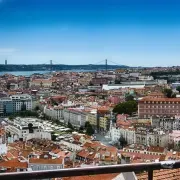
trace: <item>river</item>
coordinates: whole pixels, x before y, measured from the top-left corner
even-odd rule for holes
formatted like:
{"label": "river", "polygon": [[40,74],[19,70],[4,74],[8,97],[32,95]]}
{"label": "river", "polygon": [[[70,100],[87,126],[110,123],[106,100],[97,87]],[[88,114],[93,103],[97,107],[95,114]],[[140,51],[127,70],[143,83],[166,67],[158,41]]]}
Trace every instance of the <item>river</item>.
{"label": "river", "polygon": [[[28,77],[34,74],[41,74],[50,73],[50,71],[5,71],[7,72],[3,71],[5,72],[0,72],[0,76],[6,74],[11,74],[17,76],[24,76]],[[90,70],[82,70],[84,69],[79,70],[75,69],[76,70],[62,70],[62,72],[93,72],[98,70],[92,70],[94,69]],[[61,71],[56,71],[59,72]]]}
{"label": "river", "polygon": [[33,74],[38,73],[39,74],[43,74],[51,72],[49,71],[11,71],[7,72],[0,72],[0,75],[9,74],[15,75],[16,76],[20,76],[20,75],[29,77],[30,76]]}

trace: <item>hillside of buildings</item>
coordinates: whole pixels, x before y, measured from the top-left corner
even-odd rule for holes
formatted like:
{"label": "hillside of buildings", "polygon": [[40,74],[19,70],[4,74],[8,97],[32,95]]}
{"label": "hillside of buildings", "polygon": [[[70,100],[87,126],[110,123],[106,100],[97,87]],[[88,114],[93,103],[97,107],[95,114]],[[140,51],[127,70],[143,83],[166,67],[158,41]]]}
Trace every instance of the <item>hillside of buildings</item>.
{"label": "hillside of buildings", "polygon": [[[30,77],[18,76],[7,74],[0,76],[0,150],[0,166],[2,172],[11,172],[45,170],[87,167],[91,167],[129,163],[142,163],[159,162],[173,160],[180,160],[180,82],[170,83],[165,79],[159,79],[149,75],[152,70],[147,69],[142,72],[142,70],[133,69],[129,70],[125,69],[119,69],[114,71],[82,72],[54,72],[42,75],[38,74],[31,75]],[[64,180],[85,179],[93,180],[102,178],[108,180],[125,178],[127,174],[119,172],[115,174],[63,178]],[[168,180],[172,177],[179,178],[178,168],[169,170],[158,170],[153,173],[160,180],[164,175]],[[130,172],[128,175],[135,179],[143,180],[147,179],[147,172]]]}

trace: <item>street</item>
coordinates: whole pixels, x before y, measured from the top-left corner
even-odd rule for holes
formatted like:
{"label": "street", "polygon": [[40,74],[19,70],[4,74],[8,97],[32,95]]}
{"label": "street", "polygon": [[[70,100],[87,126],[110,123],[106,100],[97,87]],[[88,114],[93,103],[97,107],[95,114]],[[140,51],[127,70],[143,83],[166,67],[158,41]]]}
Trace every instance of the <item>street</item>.
{"label": "street", "polygon": [[96,138],[95,140],[102,142],[103,144],[108,146],[112,146],[112,145],[108,143],[112,140],[109,138],[105,138],[106,135],[100,134],[95,134]]}

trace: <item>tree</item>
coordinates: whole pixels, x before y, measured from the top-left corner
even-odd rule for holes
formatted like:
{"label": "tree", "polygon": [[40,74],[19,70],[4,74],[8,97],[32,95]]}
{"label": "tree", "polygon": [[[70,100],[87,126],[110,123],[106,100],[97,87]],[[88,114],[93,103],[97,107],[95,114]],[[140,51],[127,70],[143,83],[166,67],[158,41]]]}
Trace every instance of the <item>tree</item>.
{"label": "tree", "polygon": [[113,111],[114,113],[123,114],[127,114],[131,115],[135,112],[137,112],[138,106],[136,101],[126,101],[128,102],[124,102],[119,104],[114,107]]}
{"label": "tree", "polygon": [[68,123],[68,128],[69,128],[73,130],[74,129],[73,125],[69,122]]}
{"label": "tree", "polygon": [[86,129],[86,134],[90,135],[90,137],[93,133],[94,135],[94,129],[93,129],[91,124],[90,123]]}
{"label": "tree", "polygon": [[84,127],[82,126],[80,126],[79,131],[83,131],[84,129]]}
{"label": "tree", "polygon": [[122,148],[127,145],[127,142],[123,136],[121,135],[119,139],[120,144]]}
{"label": "tree", "polygon": [[172,89],[167,89],[167,88],[163,90],[163,94],[164,93],[166,97],[171,98],[175,98],[177,96],[173,93]]}
{"label": "tree", "polygon": [[29,133],[33,133],[33,124],[31,123],[28,124],[29,132]]}
{"label": "tree", "polygon": [[177,86],[176,89],[180,94],[180,86]]}
{"label": "tree", "polygon": [[85,128],[86,128],[90,125],[89,121],[86,121],[85,124]]}
{"label": "tree", "polygon": [[117,79],[115,79],[115,84],[121,84],[121,81]]}
{"label": "tree", "polygon": [[133,101],[134,100],[134,96],[129,94],[125,97],[126,102],[127,101]]}
{"label": "tree", "polygon": [[12,114],[11,117],[10,115],[8,119],[11,121],[13,121],[14,117],[15,118]]}
{"label": "tree", "polygon": [[82,126],[80,126],[79,131],[81,133],[83,133],[84,129],[84,127]]}
{"label": "tree", "polygon": [[53,133],[55,132],[52,132],[51,135],[51,139],[52,141],[56,141],[57,136]]}
{"label": "tree", "polygon": [[93,84],[90,80],[89,85],[89,86],[93,86]]}
{"label": "tree", "polygon": [[34,108],[35,111],[39,111],[40,109],[38,105]]}
{"label": "tree", "polygon": [[94,130],[92,126],[89,122],[90,121],[86,121],[85,126],[86,134],[87,134],[91,136],[93,134],[94,134],[95,131]]}
{"label": "tree", "polygon": [[26,111],[26,104],[25,106],[24,101],[21,107],[21,111]]}

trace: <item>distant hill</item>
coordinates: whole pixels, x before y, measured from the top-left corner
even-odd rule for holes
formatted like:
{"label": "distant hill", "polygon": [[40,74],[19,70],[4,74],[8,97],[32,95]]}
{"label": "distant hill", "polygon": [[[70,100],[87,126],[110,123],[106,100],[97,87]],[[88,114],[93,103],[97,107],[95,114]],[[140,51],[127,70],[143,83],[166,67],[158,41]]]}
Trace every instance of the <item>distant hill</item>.
{"label": "distant hill", "polygon": [[[0,65],[0,72],[7,71],[46,71],[53,70],[51,71],[66,70],[105,70],[106,68],[106,66],[104,65],[95,65],[91,64],[87,65],[66,65],[62,64],[58,65],[54,65],[40,64],[35,64],[31,65]],[[123,65],[117,66],[119,65],[108,65],[107,68],[109,69],[113,69],[124,68],[128,68],[128,66]]]}

